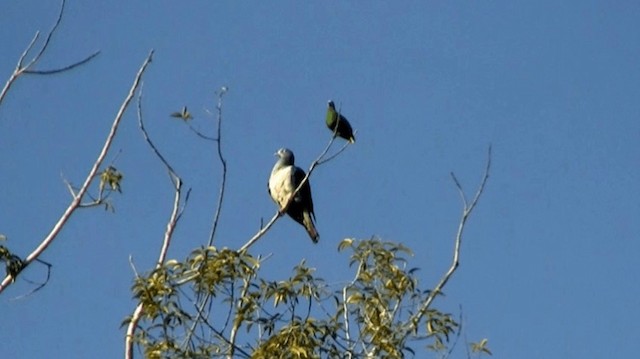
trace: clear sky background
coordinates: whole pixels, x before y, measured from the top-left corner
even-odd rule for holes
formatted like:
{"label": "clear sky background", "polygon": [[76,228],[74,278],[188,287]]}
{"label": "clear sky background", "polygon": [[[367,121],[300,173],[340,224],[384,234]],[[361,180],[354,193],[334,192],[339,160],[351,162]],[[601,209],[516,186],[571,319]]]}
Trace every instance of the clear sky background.
{"label": "clear sky background", "polygon": [[[331,137],[323,122],[327,100],[334,99],[357,130],[357,143],[335,160],[317,169],[311,179],[321,243],[313,245],[300,225],[283,218],[252,250],[253,255],[273,253],[263,271],[270,279],[284,279],[303,258],[320,276],[337,285],[351,276],[346,253],[337,253],[337,244],[345,237],[368,238],[374,235],[405,244],[415,250],[412,265],[421,267],[421,286],[432,287],[449,265],[461,204],[448,172],[454,171],[470,196],[481,178],[488,145],[493,144],[493,167],[487,189],[466,229],[461,265],[436,306],[457,315],[462,304],[466,337],[471,341],[487,337],[495,358],[628,358],[637,356],[640,333],[640,237],[640,3],[633,1],[476,1],[350,2],[122,1],[92,2],[69,0],[63,21],[38,69],[61,67],[100,49],[102,53],[89,64],[63,75],[20,78],[0,108],[0,228],[13,252],[25,257],[41,241],[71,200],[61,176],[79,185],[99,152],[113,118],[146,55],[153,48],[157,52],[144,78],[144,109],[148,131],[193,193],[168,257],[180,259],[207,240],[220,179],[220,169],[212,143],[200,139],[170,113],[187,104],[194,115],[193,127],[212,134],[215,91],[222,86],[230,87],[224,99],[223,147],[229,165],[227,194],[216,245],[238,248],[276,211],[265,189],[275,150],[285,146],[294,151],[299,165],[306,169]],[[115,215],[98,208],[79,211],[42,258],[54,265],[48,286],[26,299],[11,300],[34,287],[23,279],[42,280],[46,269],[34,263],[0,298],[0,352],[4,358],[113,358],[122,356],[124,331],[118,325],[132,311],[130,254],[140,272],[150,269],[156,259],[174,195],[165,171],[146,145],[138,129],[134,109],[129,108],[108,161],[122,150],[114,165],[124,173],[123,194],[114,197]],[[0,3],[0,79],[3,85],[36,30],[49,31],[57,15],[60,2],[26,0]],[[436,357],[424,351],[418,358]]]}

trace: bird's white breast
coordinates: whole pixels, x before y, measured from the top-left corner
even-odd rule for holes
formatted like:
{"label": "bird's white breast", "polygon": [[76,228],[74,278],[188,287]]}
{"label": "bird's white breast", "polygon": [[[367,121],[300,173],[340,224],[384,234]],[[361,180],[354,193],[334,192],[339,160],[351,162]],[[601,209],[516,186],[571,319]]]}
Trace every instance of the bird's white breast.
{"label": "bird's white breast", "polygon": [[287,202],[292,193],[295,191],[294,178],[294,166],[286,166],[273,171],[269,181],[269,187],[271,196],[281,209]]}

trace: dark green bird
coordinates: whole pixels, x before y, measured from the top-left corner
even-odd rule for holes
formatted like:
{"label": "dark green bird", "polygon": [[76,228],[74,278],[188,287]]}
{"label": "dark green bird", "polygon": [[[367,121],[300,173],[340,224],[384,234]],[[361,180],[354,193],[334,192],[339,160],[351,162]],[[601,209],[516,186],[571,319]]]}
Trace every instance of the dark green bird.
{"label": "dark green bird", "polygon": [[349,141],[350,143],[354,143],[355,139],[352,128],[350,124],[344,116],[336,111],[334,101],[328,101],[328,106],[326,118],[326,125],[331,131],[335,132],[337,136]]}

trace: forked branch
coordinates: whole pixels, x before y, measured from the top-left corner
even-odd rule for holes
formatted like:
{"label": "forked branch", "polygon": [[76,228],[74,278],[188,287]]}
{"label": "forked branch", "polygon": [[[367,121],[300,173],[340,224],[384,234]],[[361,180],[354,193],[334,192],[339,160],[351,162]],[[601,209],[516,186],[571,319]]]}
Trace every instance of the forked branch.
{"label": "forked branch", "polygon": [[463,233],[466,222],[476,205],[483,192],[489,176],[491,164],[491,144],[487,153],[487,160],[485,170],[479,186],[471,202],[468,201],[460,184],[453,172],[451,174],[454,183],[461,197],[463,204],[463,209],[455,239],[455,244],[452,261],[451,265],[437,284],[428,295],[417,312],[410,317],[405,328],[406,332],[410,332],[416,330],[420,321],[427,312],[436,296],[442,293],[443,289],[458,267],[460,255]]}
{"label": "forked branch", "polygon": [[1,104],[7,93],[15,81],[23,74],[46,75],[61,73],[82,65],[88,62],[98,55],[100,52],[99,50],[79,61],[59,68],[44,70],[35,70],[34,67],[39,61],[47,49],[51,41],[53,35],[61,22],[64,11],[66,1],[62,0],[60,10],[56,22],[48,34],[42,46],[35,56],[25,65],[24,63],[25,59],[34,46],[41,34],[38,30],[25,50],[20,57],[14,71],[11,75],[0,93],[0,104]]}
{"label": "forked branch", "polygon": [[[73,197],[71,202],[51,230],[33,252],[27,256],[23,263],[23,269],[28,266],[42,254],[55,239],[75,211],[81,207],[82,200],[91,185],[109,150],[116,135],[118,127],[141,81],[142,76],[152,59],[153,53],[153,49],[151,51],[136,74],[134,81],[115,118],[101,150],[96,160],[89,171],[83,184]],[[13,279],[11,275],[7,275],[0,285],[0,293],[11,283]]]}

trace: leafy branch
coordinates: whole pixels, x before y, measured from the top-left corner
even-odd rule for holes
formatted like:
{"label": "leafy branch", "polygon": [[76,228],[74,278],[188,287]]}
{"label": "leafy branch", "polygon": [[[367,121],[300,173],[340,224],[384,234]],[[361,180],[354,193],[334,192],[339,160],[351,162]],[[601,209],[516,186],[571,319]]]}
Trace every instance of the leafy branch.
{"label": "leafy branch", "polygon": [[410,321],[408,321],[409,325],[405,328],[405,332],[409,332],[417,330],[420,320],[427,314],[432,303],[437,296],[442,294],[442,290],[459,266],[460,254],[464,228],[469,217],[476,206],[483,192],[488,179],[491,165],[491,146],[489,146],[487,153],[487,160],[485,170],[479,186],[472,200],[469,202],[458,180],[452,171],[451,176],[462,200],[463,206],[462,215],[458,227],[455,239],[455,244],[452,261],[451,265],[436,285],[430,292],[418,311],[412,317]]}
{"label": "leafy branch", "polygon": [[[41,242],[26,258],[22,263],[21,271],[28,266],[41,255],[54,240],[77,209],[82,207],[82,200],[91,185],[99,170],[114,140],[120,123],[141,81],[143,75],[148,66],[151,62],[154,51],[152,49],[149,54],[138,71],[135,77],[132,85],[119,110],[114,119],[102,148],[87,175],[80,189],[72,194],[72,199],[69,205],[50,231]],[[0,293],[16,279],[11,275],[7,275],[0,284]]]}

